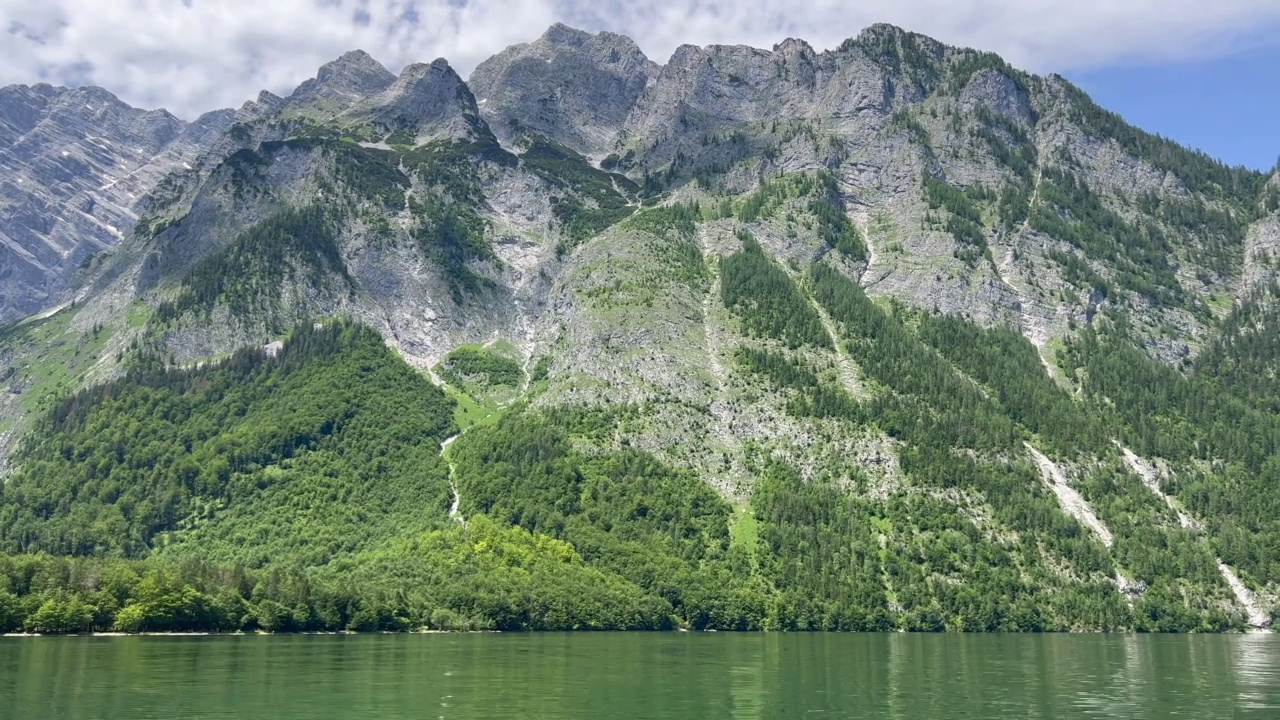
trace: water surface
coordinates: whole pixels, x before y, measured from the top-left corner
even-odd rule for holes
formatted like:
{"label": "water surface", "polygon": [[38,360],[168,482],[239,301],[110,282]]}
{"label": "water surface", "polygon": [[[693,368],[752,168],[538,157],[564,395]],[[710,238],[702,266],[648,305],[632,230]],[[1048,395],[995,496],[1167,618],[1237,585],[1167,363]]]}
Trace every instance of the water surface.
{"label": "water surface", "polygon": [[342,719],[635,718],[688,719],[899,718],[912,720],[982,718],[1280,718],[1280,636],[864,635],[836,634],[582,634],[48,638],[0,638],[0,718],[90,720],[200,718]]}

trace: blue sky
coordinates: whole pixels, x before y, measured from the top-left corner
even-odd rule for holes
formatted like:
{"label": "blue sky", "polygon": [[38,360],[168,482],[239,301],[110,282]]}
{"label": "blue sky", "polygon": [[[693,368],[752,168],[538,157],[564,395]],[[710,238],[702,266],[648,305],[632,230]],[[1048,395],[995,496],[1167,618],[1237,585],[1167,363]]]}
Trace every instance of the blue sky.
{"label": "blue sky", "polygon": [[1280,155],[1280,44],[1216,59],[1107,67],[1063,74],[1091,95],[1100,105],[1117,112],[1132,124],[1202,150],[1232,165],[1243,165],[1261,170],[1271,170]]}
{"label": "blue sky", "polygon": [[884,21],[952,44],[997,52],[1016,67],[1039,73],[1062,73],[1135,124],[1200,148],[1229,162],[1270,169],[1280,148],[1268,121],[1277,107],[1274,73],[1280,53],[1280,0],[820,0],[503,0],[0,0],[0,83],[100,84],[137,107],[164,107],[189,120],[204,111],[240,105],[263,89],[284,94],[347,50],[363,48],[392,70],[444,56],[464,77],[482,60],[511,44],[531,41],[557,20],[589,31],[609,30],[631,36],[652,59],[664,63],[679,44],[744,44],[768,48],[788,37],[802,38],[818,49],[832,48],[871,24]]}

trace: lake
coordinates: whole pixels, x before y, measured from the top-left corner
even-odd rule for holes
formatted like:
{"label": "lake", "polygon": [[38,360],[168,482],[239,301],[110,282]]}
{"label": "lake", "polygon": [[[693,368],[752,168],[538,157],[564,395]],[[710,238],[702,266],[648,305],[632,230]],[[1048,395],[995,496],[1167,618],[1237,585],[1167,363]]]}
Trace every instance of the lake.
{"label": "lake", "polygon": [[0,717],[79,720],[232,718],[321,719],[638,718],[688,719],[789,718],[1168,718],[1280,718],[1280,635],[1181,636],[1091,635],[601,634],[28,638],[0,638]]}

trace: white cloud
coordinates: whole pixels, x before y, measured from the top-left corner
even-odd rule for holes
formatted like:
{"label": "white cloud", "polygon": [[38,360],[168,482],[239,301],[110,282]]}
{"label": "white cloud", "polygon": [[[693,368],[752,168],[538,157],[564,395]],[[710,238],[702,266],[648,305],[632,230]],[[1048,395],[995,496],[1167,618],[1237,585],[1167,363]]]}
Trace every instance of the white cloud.
{"label": "white cloud", "polygon": [[611,0],[603,3],[586,0],[0,0],[0,79],[0,83],[101,84],[137,106],[165,106],[186,117],[208,109],[237,106],[263,88],[286,94],[321,64],[352,48],[364,48],[395,71],[407,63],[446,57],[465,76],[478,62],[512,43],[532,40],[557,19],[590,30],[609,29],[632,36],[659,63],[680,43],[741,43],[767,47],[788,36],[802,37],[818,48],[832,47],[873,22],[889,22],[956,44],[997,51],[1016,65],[1039,71],[1066,71],[1123,62],[1180,60],[1225,54],[1241,44],[1267,43],[1280,27],[1280,3],[1273,0],[901,0],[672,0]]}

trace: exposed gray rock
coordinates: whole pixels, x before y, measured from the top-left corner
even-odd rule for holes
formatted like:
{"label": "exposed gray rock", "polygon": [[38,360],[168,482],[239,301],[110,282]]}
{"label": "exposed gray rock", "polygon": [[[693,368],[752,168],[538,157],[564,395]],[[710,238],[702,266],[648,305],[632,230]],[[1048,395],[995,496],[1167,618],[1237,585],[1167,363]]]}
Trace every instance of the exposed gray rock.
{"label": "exposed gray rock", "polygon": [[272,116],[283,108],[285,104],[285,99],[263,89],[254,101],[247,101],[236,113],[235,120],[240,123],[246,123]]}
{"label": "exposed gray rock", "polygon": [[541,133],[588,156],[612,152],[619,129],[641,94],[660,70],[631,39],[607,31],[594,35],[557,23],[535,42],[513,46],[477,66],[468,82],[478,101],[483,116],[500,139],[506,142],[524,128]]}
{"label": "exposed gray rock", "polygon": [[979,108],[985,108],[1023,126],[1030,126],[1036,122],[1036,115],[1031,105],[1031,97],[1015,81],[1006,74],[990,69],[983,69],[973,75],[960,94],[959,104],[964,110],[975,111]]}
{"label": "exposed gray rock", "polygon": [[[508,339],[526,356],[550,357],[549,387],[539,404],[609,404],[645,408],[627,435],[677,464],[698,469],[731,495],[744,487],[749,443],[794,460],[808,477],[822,471],[815,446],[849,454],[885,444],[880,437],[820,440],[833,429],[798,421],[734,372],[732,352],[748,339],[719,300],[715,264],[740,246],[737,231],[748,228],[768,254],[800,283],[810,262],[823,258],[879,299],[1019,328],[1036,345],[1049,372],[1067,382],[1052,362],[1056,341],[1108,310],[1126,314],[1153,357],[1181,363],[1213,330],[1202,316],[1131,293],[1105,293],[1067,272],[1064,256],[1109,282],[1127,270],[1116,261],[1042,232],[1025,217],[1046,205],[1039,190],[1047,168],[1068,169],[1102,206],[1130,222],[1162,227],[1170,239],[1178,281],[1189,296],[1207,295],[1201,240],[1142,208],[1149,195],[1223,208],[1222,200],[1191,189],[1178,175],[1082,120],[1078,97],[1064,79],[1029,77],[987,57],[880,24],[826,53],[790,38],[767,50],[740,46],[681,46],[661,68],[624,37],[554,26],[532,43],[510,48],[478,66],[468,87],[444,60],[407,66],[397,78],[363,52],[347,53],[283,98],[265,92],[245,106],[186,125],[162,114],[133,119],[135,135],[150,127],[160,158],[172,148],[193,148],[161,184],[150,170],[117,181],[139,197],[123,209],[147,219],[144,231],[127,238],[132,215],[115,225],[128,240],[112,253],[110,271],[100,271],[76,322],[109,322],[137,299],[151,307],[175,296],[189,267],[284,207],[326,202],[338,210],[338,246],[352,286],[316,284],[286,271],[270,317],[234,317],[223,308],[164,328],[162,342],[182,361],[272,341],[283,325],[308,316],[344,314],[371,324],[418,366],[428,367],[459,343]],[[581,167],[560,183],[528,159],[521,163],[475,161],[485,237],[494,255],[466,262],[485,289],[457,298],[443,264],[421,249],[411,214],[344,193],[329,153],[341,137],[383,154],[441,139],[488,139],[491,132],[517,150],[522,129],[541,133],[597,161],[616,152],[619,171],[649,188],[648,202],[698,202],[703,209],[735,204],[779,176],[828,170],[836,183],[830,199],[843,210],[868,246],[867,259],[844,258],[819,231],[807,197],[787,197],[754,220],[727,217],[699,224],[696,241],[707,275],[681,281],[689,241],[624,222],[566,245],[565,197],[576,182],[592,183]],[[69,92],[40,86],[1,90],[4,152],[40,130]],[[1254,225],[1240,266],[1224,271],[1232,283],[1255,286],[1274,275],[1267,261],[1280,235],[1272,217]],[[947,228],[947,211],[928,200],[924,176],[970,192],[981,242],[963,241]],[[850,357],[815,352],[812,363],[855,395],[870,393]],[[101,193],[68,196],[67,214],[100,218],[114,206]],[[402,161],[395,182],[411,178],[406,198],[433,198],[433,183]],[[1009,188],[1020,192],[1019,222],[1004,222],[998,195]],[[36,225],[50,214],[33,200],[21,216],[13,203],[3,210]],[[582,211],[596,211],[608,188],[579,199]],[[280,143],[300,136],[325,142]]]}
{"label": "exposed gray rock", "polygon": [[[731,131],[759,132],[759,126],[802,121],[849,136],[864,136],[880,126],[890,113],[904,104],[921,100],[924,94],[915,78],[898,67],[888,67],[864,48],[886,38],[895,44],[902,31],[886,26],[875,26],[837,50],[818,54],[803,40],[789,39],[769,50],[740,46],[680,46],[636,104],[621,132],[621,143],[656,164],[668,163],[678,155],[697,155],[707,137]],[[928,40],[925,50],[940,62],[944,47]]]}
{"label": "exposed gray rock", "polygon": [[363,50],[352,50],[337,59],[322,66],[315,77],[300,84],[289,98],[292,104],[319,103],[349,104],[367,97],[390,86],[397,77]]}
{"label": "exposed gray rock", "polygon": [[[1251,227],[1246,240],[1242,285],[1238,294],[1242,295],[1259,288],[1275,278],[1280,267],[1280,211],[1272,211],[1265,215]],[[1274,193],[1274,197],[1280,197],[1280,173],[1276,173],[1268,182],[1267,192]]]}
{"label": "exposed gray rock", "polygon": [[111,247],[130,234],[137,219],[137,204],[168,173],[192,162],[206,146],[232,123],[230,111],[208,113],[189,125],[163,110],[146,111],[130,107],[99,87],[69,89],[40,85],[0,88],[0,322],[12,320],[62,300],[68,293],[74,273],[89,257]]}
{"label": "exposed gray rock", "polygon": [[442,138],[455,139],[483,132],[476,101],[467,86],[444,59],[440,58],[429,64],[413,64],[406,67],[395,81],[380,92],[363,100],[337,120],[368,120],[377,135],[387,135],[407,130],[414,138],[414,145]]}

